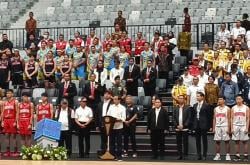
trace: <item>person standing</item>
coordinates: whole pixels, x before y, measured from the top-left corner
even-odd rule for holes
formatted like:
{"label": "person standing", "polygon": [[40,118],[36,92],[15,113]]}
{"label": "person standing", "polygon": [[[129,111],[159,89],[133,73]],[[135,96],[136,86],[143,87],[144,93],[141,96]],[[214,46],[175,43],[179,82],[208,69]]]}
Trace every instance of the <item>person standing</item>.
{"label": "person standing", "polygon": [[222,23],[220,27],[220,30],[217,32],[216,37],[217,42],[221,47],[222,43],[223,42],[224,42],[223,45],[224,43],[226,47],[229,47],[230,35],[230,31],[226,29],[226,24],[224,23]]}
{"label": "person standing", "polygon": [[118,24],[120,28],[121,31],[126,31],[126,19],[122,17],[122,12],[120,9],[118,12],[118,16],[115,20],[114,22],[114,26],[116,26]]}
{"label": "person standing", "polygon": [[48,97],[47,93],[42,93],[41,96],[42,96],[41,99],[41,103],[36,106],[36,112],[37,118],[37,122],[41,121],[41,120],[46,118],[51,119],[53,118],[53,106],[52,104],[48,102]]}
{"label": "person standing", "polygon": [[219,90],[220,90],[218,86],[219,85],[217,85],[214,83],[215,79],[213,76],[209,76],[208,78],[208,82],[205,86],[204,88],[205,90],[206,95],[205,96],[206,103],[208,103],[211,107],[213,109],[215,108],[218,102]]}
{"label": "person standing", "polygon": [[32,125],[33,120],[34,104],[30,101],[28,93],[23,93],[22,96],[22,102],[18,104],[17,115],[17,128],[19,135],[20,133],[21,139],[21,145],[27,146],[27,147],[31,146]]}
{"label": "person standing", "polygon": [[35,59],[34,55],[31,55],[28,62],[25,65],[25,72],[27,79],[26,78],[27,86],[27,87],[32,88],[32,87],[36,87],[38,85],[37,78],[39,65],[35,60]]}
{"label": "person standing", "polygon": [[230,107],[231,109],[236,103],[235,98],[239,93],[238,83],[237,85],[236,83],[232,81],[232,78],[230,73],[227,73],[225,76],[225,80],[222,84],[220,90],[220,95],[224,96],[226,100],[226,105]]}
{"label": "person standing", "polygon": [[107,138],[105,130],[104,125],[103,117],[107,116],[107,114],[112,103],[112,91],[108,90],[106,90],[104,94],[103,101],[98,104],[98,110],[96,120],[95,119],[96,125],[96,130],[99,131],[100,131],[101,137],[101,151],[100,153],[101,155],[104,154],[107,148]]}
{"label": "person standing", "polygon": [[[78,137],[79,153],[79,157],[82,158],[86,157],[87,158],[89,157],[90,145],[90,125],[93,119],[93,112],[91,108],[87,106],[87,98],[83,97],[82,98],[80,101],[80,107],[77,108],[75,112],[75,121],[78,127],[79,134]],[[85,138],[85,143],[86,147],[85,148],[85,153],[84,150],[84,146],[83,141]]]}
{"label": "person standing", "polygon": [[173,113],[174,111],[174,119],[176,134],[177,145],[179,157],[178,160],[181,160],[187,156],[188,156],[188,132],[191,120],[191,110],[189,106],[185,105],[186,100],[184,95],[180,95],[176,98],[178,98],[178,106],[174,108]]}
{"label": "person standing", "polygon": [[[6,150],[4,154],[3,155],[7,157],[12,156],[16,157],[16,156],[20,155],[18,153],[16,135],[17,131],[16,126],[16,117],[18,106],[18,102],[13,96],[13,90],[9,89],[8,89],[6,93],[6,101],[3,102],[1,106],[1,125],[3,129],[3,132],[5,136],[4,138],[4,142],[6,145]],[[14,152],[12,154],[10,151],[10,147],[12,144],[14,148]]]}
{"label": "person standing", "polygon": [[44,82],[45,86],[46,89],[50,88],[54,88],[55,86],[56,80],[55,78],[56,64],[55,60],[53,58],[53,53],[52,51],[48,51],[47,57],[42,65],[43,65],[43,73],[45,78]]}
{"label": "person standing", "polygon": [[22,88],[24,84],[23,81],[23,80],[24,65],[25,65],[23,58],[22,60],[19,53],[19,50],[15,49],[17,50],[14,50],[14,55],[11,59],[10,61],[11,65],[11,77],[12,85],[13,85],[15,89]]}
{"label": "person standing", "polygon": [[12,53],[13,46],[13,43],[9,40],[8,39],[8,35],[4,33],[3,35],[2,33],[2,42],[0,42],[0,54],[6,53],[9,49]]}
{"label": "person standing", "polygon": [[[162,107],[162,102],[160,98],[156,96],[154,106],[155,104],[155,108],[151,109],[148,113],[147,129],[147,133],[149,130],[151,142],[152,154],[153,154],[152,159],[157,159],[159,155],[160,157],[160,159],[164,159],[165,141],[165,130],[168,130],[169,122],[167,110]],[[160,150],[160,153],[158,153],[158,150]]]}
{"label": "person standing", "polygon": [[25,29],[27,33],[27,42],[29,39],[29,37],[32,33],[35,37],[36,35],[37,21],[32,17],[34,16],[33,12],[29,12],[29,19],[26,21],[25,25]]}
{"label": "person standing", "polygon": [[243,101],[244,101],[242,96],[241,95],[237,95],[236,98],[236,105],[232,107],[231,114],[231,124],[232,140],[235,141],[235,146],[236,154],[234,159],[235,161],[239,161],[241,159],[240,154],[240,142],[242,142],[244,149],[244,161],[248,161],[248,142],[249,138],[248,134],[249,126],[249,107],[244,104]]}
{"label": "person standing", "polygon": [[216,155],[213,160],[221,160],[220,151],[221,149],[220,145],[222,140],[223,141],[225,142],[226,157],[226,160],[229,161],[231,160],[230,155],[230,147],[229,143],[230,137],[229,138],[230,128],[230,119],[231,121],[230,114],[231,116],[230,108],[225,105],[225,99],[223,96],[219,96],[218,99],[218,106],[214,109],[213,126],[214,140],[216,143],[215,150],[216,148]]}
{"label": "person standing", "polygon": [[0,87],[3,89],[9,89],[9,83],[11,75],[11,70],[10,66],[11,66],[7,56],[4,52],[4,54],[2,54],[0,62]]}
{"label": "person standing", "polygon": [[141,53],[144,49],[144,45],[146,41],[143,37],[142,32],[138,32],[137,35],[137,39],[135,41],[135,62],[136,64],[140,64],[140,57]]}
{"label": "person standing", "polygon": [[136,148],[136,139],[135,135],[136,129],[136,122],[138,115],[137,116],[138,111],[136,106],[134,106],[134,105],[131,94],[126,97],[126,119],[124,123],[124,154],[121,156],[126,157],[128,157],[129,138],[132,145],[133,154],[132,157],[135,158],[137,157]]}
{"label": "person standing", "polygon": [[155,93],[156,83],[156,79],[157,73],[156,69],[152,67],[152,62],[153,64],[152,60],[148,60],[147,63],[147,67],[142,70],[141,79],[142,77],[143,87],[145,92],[145,96],[153,96]]}
{"label": "person standing", "polygon": [[110,147],[111,153],[115,156],[116,160],[121,161],[122,161],[122,141],[123,127],[124,129],[123,123],[126,119],[126,108],[122,105],[120,104],[121,100],[121,97],[119,96],[114,96],[113,99],[113,103],[110,107],[109,111],[108,111],[107,115],[110,116],[114,117],[116,120],[114,124],[114,126],[110,136],[111,138],[110,143]]}
{"label": "person standing", "polygon": [[74,115],[74,110],[69,107],[67,99],[62,99],[59,107],[56,111],[54,116],[55,120],[61,123],[61,134],[59,142],[59,146],[64,146],[64,142],[66,144],[67,154],[70,158],[72,151],[72,132],[73,121],[75,116]]}
{"label": "person standing", "polygon": [[58,105],[64,97],[66,99],[68,100],[69,107],[73,109],[74,107],[74,96],[78,95],[77,94],[77,91],[76,86],[72,81],[71,83],[70,76],[69,74],[64,74],[64,82],[62,82],[59,86]]}
{"label": "person standing", "polygon": [[137,96],[138,94],[138,80],[140,77],[140,69],[135,63],[134,58],[130,58],[129,61],[129,66],[125,67],[124,78],[125,82],[126,80],[126,85],[127,93],[128,95]]}
{"label": "person standing", "polygon": [[200,92],[205,93],[204,88],[198,85],[199,81],[199,78],[197,77],[193,77],[193,83],[187,90],[187,105],[190,105],[192,108],[194,104],[197,103],[197,95],[196,97],[197,92]]}
{"label": "person standing", "polygon": [[208,130],[212,131],[212,124],[213,112],[210,107],[206,102],[205,104],[205,97],[204,93],[200,92],[197,92],[196,96],[197,98],[197,102],[193,107],[193,117],[192,122],[193,120],[192,126],[193,124],[193,130],[195,130],[196,146],[197,150],[198,160],[202,160],[201,149],[201,139],[202,137],[203,149],[203,160],[206,160],[207,156],[208,142],[207,138],[207,134]]}

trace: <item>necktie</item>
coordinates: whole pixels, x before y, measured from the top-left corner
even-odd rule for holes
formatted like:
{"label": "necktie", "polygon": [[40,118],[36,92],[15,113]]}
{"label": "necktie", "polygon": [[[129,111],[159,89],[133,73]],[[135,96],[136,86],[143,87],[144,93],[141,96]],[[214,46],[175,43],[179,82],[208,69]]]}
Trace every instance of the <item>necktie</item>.
{"label": "necktie", "polygon": [[149,79],[150,73],[150,68],[147,68],[146,79]]}
{"label": "necktie", "polygon": [[66,83],[65,81],[63,94],[65,97],[65,95],[67,92],[68,86],[69,84],[68,80]]}
{"label": "necktie", "polygon": [[94,82],[92,82],[91,85],[91,96],[93,96],[94,98],[94,93],[95,89]]}
{"label": "necktie", "polygon": [[197,110],[197,118],[199,121],[199,115],[201,107],[201,105],[202,104],[198,103]]}

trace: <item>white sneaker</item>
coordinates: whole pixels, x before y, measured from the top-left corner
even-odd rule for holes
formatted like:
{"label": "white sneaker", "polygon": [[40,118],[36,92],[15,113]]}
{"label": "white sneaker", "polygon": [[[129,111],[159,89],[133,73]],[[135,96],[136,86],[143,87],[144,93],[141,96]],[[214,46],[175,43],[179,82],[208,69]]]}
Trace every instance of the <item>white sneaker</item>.
{"label": "white sneaker", "polygon": [[221,160],[220,154],[217,153],[213,160],[216,161]]}
{"label": "white sneaker", "polygon": [[231,161],[231,158],[229,153],[227,153],[226,156],[226,161]]}

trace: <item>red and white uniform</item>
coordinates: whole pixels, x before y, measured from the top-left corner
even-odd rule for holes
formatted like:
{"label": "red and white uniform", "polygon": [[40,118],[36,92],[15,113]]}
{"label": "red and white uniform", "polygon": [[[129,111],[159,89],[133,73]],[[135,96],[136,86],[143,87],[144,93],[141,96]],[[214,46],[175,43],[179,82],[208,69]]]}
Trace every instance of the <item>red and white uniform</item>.
{"label": "red and white uniform", "polygon": [[[94,38],[96,38],[96,36],[92,37],[89,36],[86,41],[86,47],[90,47],[93,43]],[[99,40],[99,42],[100,42],[100,41]]]}
{"label": "red and white uniform", "polygon": [[215,129],[214,140],[217,141],[229,141],[230,139],[228,132],[227,134],[229,128],[228,121],[228,112],[229,108],[226,106],[223,107],[219,106],[215,108]]}
{"label": "red and white uniform", "polygon": [[232,139],[232,140],[247,141],[249,139],[248,134],[249,133],[245,133],[247,122],[246,114],[248,109],[246,105],[242,105],[242,106],[235,105],[232,109],[234,115],[233,122],[232,120],[233,125],[232,132],[233,130]]}
{"label": "red and white uniform", "polygon": [[135,42],[135,54],[136,56],[140,56],[142,51],[144,50],[144,45],[146,41],[145,39],[136,39]]}
{"label": "red and white uniform", "polygon": [[38,122],[43,119],[46,118],[52,119],[51,118],[51,107],[50,109],[51,105],[50,107],[51,104],[47,103],[46,105],[40,104],[37,106],[38,111],[37,118],[37,122]]}
{"label": "red and white uniform", "polygon": [[31,135],[32,133],[32,129],[30,128],[32,127],[28,128],[30,126],[31,122],[32,119],[30,118],[32,117],[31,110],[31,103],[19,103],[19,118],[18,122],[19,128],[19,134],[22,135]]}
{"label": "red and white uniform", "polygon": [[56,49],[59,50],[65,50],[67,45],[67,41],[57,41],[56,44]]}
{"label": "red and white uniform", "polygon": [[103,52],[106,51],[106,48],[109,43],[112,47],[112,40],[111,39],[109,40],[102,41],[104,42],[102,44]]}
{"label": "red and white uniform", "polygon": [[16,101],[17,100],[13,99],[9,101],[5,101],[3,104],[3,131],[4,133],[15,134],[17,130],[16,131],[16,126],[14,126],[14,125],[16,121]]}
{"label": "red and white uniform", "polygon": [[84,42],[81,38],[77,37],[79,38],[75,38],[74,41],[74,46],[84,46]]}
{"label": "red and white uniform", "polygon": [[126,51],[130,56],[131,54],[131,48],[132,50],[131,45],[132,43],[130,38],[124,38],[126,39],[121,39],[119,42],[120,47],[123,46],[124,46]]}

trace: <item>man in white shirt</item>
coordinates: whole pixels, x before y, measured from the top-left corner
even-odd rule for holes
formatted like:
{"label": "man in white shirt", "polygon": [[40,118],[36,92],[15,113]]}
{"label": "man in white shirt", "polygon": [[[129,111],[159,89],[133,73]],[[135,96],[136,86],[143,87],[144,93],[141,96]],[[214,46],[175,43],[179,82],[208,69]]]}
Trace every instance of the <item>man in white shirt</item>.
{"label": "man in white shirt", "polygon": [[187,105],[190,105],[192,108],[194,104],[197,103],[196,94],[198,92],[200,92],[205,93],[204,88],[198,85],[199,83],[199,78],[197,77],[193,77],[193,85],[190,86],[187,91]]}
{"label": "man in white shirt", "polygon": [[238,35],[242,35],[242,38],[244,38],[244,37],[246,33],[246,32],[245,28],[241,27],[241,21],[239,20],[238,19],[236,23],[236,27],[234,27],[231,31],[231,35],[232,41],[237,40]]}
{"label": "man in white shirt", "polygon": [[62,99],[61,101],[60,108],[56,110],[55,115],[55,119],[59,122],[61,123],[61,134],[59,142],[59,146],[64,146],[64,142],[66,144],[66,148],[68,152],[68,156],[71,156],[72,150],[72,135],[71,133],[73,124],[74,114],[74,110],[73,110],[70,108],[69,107],[67,99]]}
{"label": "man in white shirt", "polygon": [[107,114],[109,116],[116,118],[116,120],[114,124],[113,131],[112,129],[111,134],[110,149],[112,154],[115,155],[117,161],[122,161],[122,142],[123,126],[123,122],[125,122],[126,118],[126,108],[122,105],[120,104],[121,98],[120,96],[114,96],[113,98],[113,102],[114,104],[110,106],[109,110]]}
{"label": "man in white shirt", "polygon": [[107,136],[104,128],[104,124],[103,117],[106,116],[112,103],[111,96],[112,98],[112,91],[108,90],[104,93],[103,101],[98,104],[97,112],[97,116],[95,121],[96,123],[96,130],[99,131],[100,131],[101,139],[101,147],[100,145],[101,151],[100,153],[101,155],[105,153],[107,146],[106,147],[107,141]]}
{"label": "man in white shirt", "polygon": [[[86,105],[87,103],[87,98],[83,97],[80,101],[80,107],[76,109],[75,114],[75,121],[78,127],[79,134],[78,138],[79,152],[79,156],[80,158],[89,157],[90,145],[90,124],[92,121],[93,117],[93,113],[91,108]],[[86,145],[84,154],[84,147],[83,140],[85,137],[85,145]]]}
{"label": "man in white shirt", "polygon": [[124,69],[120,67],[120,61],[115,61],[115,68],[111,69],[110,74],[110,79],[112,83],[115,83],[115,78],[116,76],[120,76],[120,79],[123,80],[124,73]]}
{"label": "man in white shirt", "polygon": [[225,42],[227,47],[229,46],[230,36],[230,31],[226,29],[226,25],[227,24],[223,23],[222,22],[220,31],[217,32],[216,39],[218,44],[221,44],[222,41]]}
{"label": "man in white shirt", "polygon": [[199,85],[198,83],[199,86],[204,88],[206,84],[207,82],[208,84],[208,77],[209,77],[206,73],[205,75],[204,68],[205,67],[201,67],[199,68],[200,74],[198,75],[199,81]]}
{"label": "man in white shirt", "polygon": [[190,75],[188,71],[188,68],[185,68],[184,70],[184,74],[180,76],[183,78],[183,84],[187,87],[191,86],[192,84],[193,76]]}

